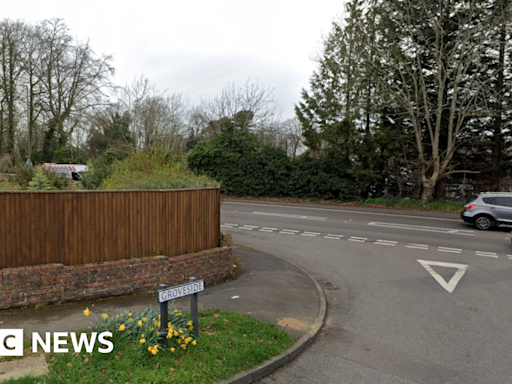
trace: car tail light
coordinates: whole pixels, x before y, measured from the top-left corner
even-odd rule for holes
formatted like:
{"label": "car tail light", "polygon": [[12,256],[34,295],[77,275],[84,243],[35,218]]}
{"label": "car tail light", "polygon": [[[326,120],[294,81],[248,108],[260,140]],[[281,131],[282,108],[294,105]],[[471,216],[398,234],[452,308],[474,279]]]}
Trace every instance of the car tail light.
{"label": "car tail light", "polygon": [[464,206],[465,209],[470,210],[476,206],[473,204],[468,204]]}

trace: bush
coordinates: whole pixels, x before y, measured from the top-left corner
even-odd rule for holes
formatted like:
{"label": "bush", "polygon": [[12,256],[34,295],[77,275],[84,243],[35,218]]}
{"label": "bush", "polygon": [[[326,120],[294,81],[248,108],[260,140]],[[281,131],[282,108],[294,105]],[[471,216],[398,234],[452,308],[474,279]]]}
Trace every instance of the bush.
{"label": "bush", "polygon": [[314,159],[306,156],[296,161],[290,161],[283,150],[274,148],[263,144],[251,133],[244,131],[237,131],[232,134],[223,134],[218,136],[210,142],[200,142],[187,157],[188,165],[199,174],[206,175],[220,181],[222,193],[233,196],[276,197],[293,197],[350,200],[355,198],[356,190],[353,178],[347,174],[344,168],[326,159]]}
{"label": "bush", "polygon": [[34,167],[30,167],[25,165],[18,165],[14,170],[14,174],[9,177],[9,182],[13,184],[17,184],[22,191],[28,189],[29,183],[33,178],[35,170]]}
{"label": "bush", "polygon": [[41,168],[37,168],[34,173],[34,177],[33,178],[28,184],[28,189],[31,190],[49,190],[53,189],[43,169]]}
{"label": "bush", "polygon": [[83,176],[81,184],[83,188],[90,190],[98,189],[105,179],[106,180],[114,171],[113,164],[123,160],[130,155],[128,152],[116,149],[109,149],[103,153],[101,157],[92,160],[87,164],[90,170],[82,175]]}
{"label": "bush", "polygon": [[170,189],[193,188],[218,187],[218,183],[205,176],[198,176],[189,170],[185,162],[180,158],[174,157],[161,151],[156,151],[152,153],[144,153],[134,154],[128,157],[122,162],[113,163],[112,174],[102,182],[99,189]]}

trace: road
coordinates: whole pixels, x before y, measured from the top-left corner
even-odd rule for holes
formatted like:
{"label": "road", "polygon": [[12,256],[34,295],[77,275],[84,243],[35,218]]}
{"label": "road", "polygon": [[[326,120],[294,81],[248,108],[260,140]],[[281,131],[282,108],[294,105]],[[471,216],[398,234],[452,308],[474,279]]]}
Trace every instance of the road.
{"label": "road", "polygon": [[314,344],[294,362],[264,379],[262,383],[385,383],[455,384],[510,383],[512,375],[512,335],[509,329],[512,316],[512,249],[507,228],[482,232],[464,224],[456,217],[435,218],[418,215],[405,216],[389,212],[371,212],[328,207],[284,205],[224,201],[222,205],[221,222],[223,231],[233,234],[235,243],[273,254],[306,270],[324,286],[328,304],[328,314],[324,328]]}

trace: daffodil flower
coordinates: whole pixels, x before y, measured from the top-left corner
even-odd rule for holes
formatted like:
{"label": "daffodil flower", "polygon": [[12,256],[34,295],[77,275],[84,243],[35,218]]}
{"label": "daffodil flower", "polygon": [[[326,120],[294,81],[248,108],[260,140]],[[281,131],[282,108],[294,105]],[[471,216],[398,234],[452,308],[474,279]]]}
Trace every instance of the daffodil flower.
{"label": "daffodil flower", "polygon": [[140,344],[143,344],[147,341],[143,338],[141,338],[139,341]]}
{"label": "daffodil flower", "polygon": [[119,327],[119,331],[124,331],[125,329],[125,324],[123,324]]}
{"label": "daffodil flower", "polygon": [[87,307],[86,310],[83,311],[83,312],[85,316],[89,316],[91,312],[90,311]]}
{"label": "daffodil flower", "polygon": [[108,319],[108,315],[107,314],[103,314],[102,317],[104,320]]}

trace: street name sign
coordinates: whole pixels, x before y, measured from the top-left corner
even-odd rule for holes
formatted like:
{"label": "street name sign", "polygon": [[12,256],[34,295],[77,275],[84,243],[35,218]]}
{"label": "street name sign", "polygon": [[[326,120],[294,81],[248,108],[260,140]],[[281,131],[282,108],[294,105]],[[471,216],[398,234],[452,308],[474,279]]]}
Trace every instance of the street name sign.
{"label": "street name sign", "polygon": [[196,294],[200,292],[204,291],[204,280],[196,280],[188,283],[176,286],[158,290],[158,299],[159,303],[162,303],[171,300],[190,295]]}

